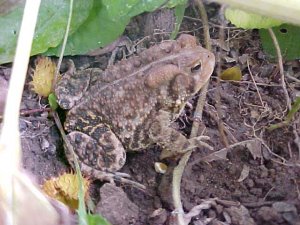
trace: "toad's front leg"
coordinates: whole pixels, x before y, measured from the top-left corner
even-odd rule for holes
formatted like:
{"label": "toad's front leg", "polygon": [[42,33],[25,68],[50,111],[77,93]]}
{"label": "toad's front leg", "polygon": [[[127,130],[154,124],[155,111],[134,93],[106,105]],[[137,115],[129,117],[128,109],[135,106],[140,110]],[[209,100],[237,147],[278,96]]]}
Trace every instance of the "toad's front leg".
{"label": "toad's front leg", "polygon": [[96,68],[77,71],[74,64],[72,60],[69,60],[69,66],[68,71],[62,76],[55,86],[55,93],[58,100],[58,103],[62,109],[70,109],[74,107],[78,102],[80,102],[85,93],[89,90],[91,82],[102,74],[102,70]]}
{"label": "toad's front leg", "polygon": [[161,146],[165,150],[169,151],[173,153],[173,155],[177,153],[184,153],[196,147],[202,146],[208,148],[212,150],[212,147],[204,141],[210,140],[208,136],[200,136],[188,139],[182,134],[178,131],[174,129],[169,126],[171,122],[170,119],[172,115],[168,112],[160,110],[155,120],[152,124],[150,130],[150,137],[153,141]]}

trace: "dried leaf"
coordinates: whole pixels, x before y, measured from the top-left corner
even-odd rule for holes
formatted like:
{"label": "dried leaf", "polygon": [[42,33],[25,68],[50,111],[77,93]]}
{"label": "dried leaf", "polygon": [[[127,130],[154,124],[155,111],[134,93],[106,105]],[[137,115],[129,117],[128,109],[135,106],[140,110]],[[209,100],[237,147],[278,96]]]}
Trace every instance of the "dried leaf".
{"label": "dried leaf", "polygon": [[[72,173],[66,173],[58,177],[49,179],[45,181],[42,187],[43,191],[48,195],[53,198],[69,206],[71,209],[76,210],[78,207],[78,199],[79,185],[77,177],[77,175]],[[86,179],[84,179],[84,190],[85,196],[87,196],[90,183],[90,181]]]}
{"label": "dried leaf", "polygon": [[253,140],[250,140],[245,143],[245,147],[249,150],[254,159],[258,158],[262,158],[263,157],[262,154],[262,144],[260,140],[256,139],[251,139]]}
{"label": "dried leaf", "polygon": [[241,172],[240,176],[238,180],[238,182],[242,182],[244,180],[249,176],[250,168],[249,166],[245,165],[243,165],[243,168]]}
{"label": "dried leaf", "polygon": [[56,66],[54,62],[52,62],[50,58],[45,57],[41,57],[37,59],[36,68],[33,75],[33,80],[29,83],[33,86],[33,90],[38,94],[41,96],[46,97],[51,93],[52,88],[52,84],[54,77],[55,70]]}
{"label": "dried leaf", "polygon": [[217,160],[227,160],[227,155],[229,148],[226,149],[225,147],[224,149],[222,149],[213,153],[208,155],[208,156],[202,158],[202,161],[209,162],[211,162]]}
{"label": "dried leaf", "polygon": [[165,174],[168,168],[169,167],[165,164],[160,162],[155,162],[154,167],[155,167],[155,171],[158,173]]}
{"label": "dried leaf", "polygon": [[240,81],[242,77],[242,74],[240,68],[238,66],[234,66],[234,67],[229,68],[223,71],[221,74],[220,78],[223,80],[229,80]]}
{"label": "dried leaf", "polygon": [[218,151],[212,153],[207,156],[202,158],[201,161],[210,162],[218,160],[227,160],[227,155],[228,151],[238,146],[243,146],[249,150],[254,159],[258,158],[262,158],[262,150],[261,146],[262,144],[260,140],[258,139],[250,139],[252,140],[248,140],[233,144],[229,146],[227,147],[229,148],[224,148]]}

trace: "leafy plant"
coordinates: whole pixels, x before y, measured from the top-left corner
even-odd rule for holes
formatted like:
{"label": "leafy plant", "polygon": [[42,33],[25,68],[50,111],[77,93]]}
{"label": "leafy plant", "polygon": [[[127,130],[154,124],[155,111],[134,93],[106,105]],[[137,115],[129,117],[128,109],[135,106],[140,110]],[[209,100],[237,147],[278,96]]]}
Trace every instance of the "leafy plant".
{"label": "leafy plant", "polygon": [[285,22],[265,16],[247,12],[239,9],[229,8],[225,12],[226,18],[232,22],[235,26],[240,27],[246,29],[260,29],[260,36],[262,41],[263,49],[268,55],[272,59],[276,57],[276,51],[274,45],[267,29],[269,28],[273,28],[273,30],[279,43],[279,45],[283,54],[283,58],[287,60],[292,60],[300,57],[300,46],[295,44],[299,40],[300,34],[300,28],[296,26],[287,24],[282,24]]}
{"label": "leafy plant", "polygon": [[[69,4],[69,0],[43,0],[40,8],[39,15],[32,46],[31,55],[33,55],[44,52],[50,47],[55,47],[61,42],[64,35],[67,23]],[[12,61],[15,53],[16,44],[21,22],[23,9],[23,5],[20,5],[8,14],[4,16],[0,17],[0,28],[1,32],[0,39],[0,64]],[[74,33],[85,20],[88,16],[92,8],[93,0],[86,0],[84,1],[75,1],[73,13],[74,15],[70,28],[70,33]]]}
{"label": "leafy plant", "polygon": [[[285,60],[291,60],[296,59],[300,57],[300,45],[298,44],[300,37],[300,27],[288,24],[281,24],[283,25],[272,28],[275,34],[281,49],[282,55]],[[264,51],[268,54],[271,59],[277,58],[276,57],[276,51],[274,46],[271,40],[269,33],[266,29],[262,29],[259,31]]]}
{"label": "leafy plant", "polygon": [[[83,54],[93,49],[105,46],[120,36],[132,17],[142,13],[152,11],[160,7],[174,7],[178,5],[184,5],[187,0],[172,0],[167,2],[164,0],[113,0],[78,0],[74,2],[72,22],[70,28],[70,33],[64,54],[69,55]],[[45,52],[49,55],[58,55],[61,48],[61,44],[65,31],[69,7],[69,0],[43,0],[40,11],[32,48],[31,55]],[[0,42],[0,64],[12,61],[14,55],[16,42],[19,30],[23,6],[21,5],[5,16],[0,17],[0,27],[1,31]]]}

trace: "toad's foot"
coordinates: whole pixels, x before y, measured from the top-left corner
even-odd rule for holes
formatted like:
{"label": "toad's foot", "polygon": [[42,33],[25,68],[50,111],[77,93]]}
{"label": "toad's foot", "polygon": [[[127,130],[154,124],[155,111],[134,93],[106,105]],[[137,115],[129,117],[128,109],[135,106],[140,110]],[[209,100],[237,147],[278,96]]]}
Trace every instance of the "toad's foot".
{"label": "toad's foot", "polygon": [[[206,141],[210,139],[208,136],[200,136],[188,139],[182,134],[178,131],[170,127],[169,128],[170,120],[170,114],[164,111],[160,111],[156,119],[151,126],[150,131],[150,136],[152,140],[160,145],[164,150],[164,152],[161,157],[165,158],[177,154],[181,154],[191,150],[197,147],[204,147],[210,149],[208,150],[213,150],[213,147],[209,145]],[[170,153],[165,153],[168,152]]]}
{"label": "toad's foot", "polygon": [[102,181],[107,181],[111,183],[118,182],[123,184],[127,184],[141,190],[145,191],[146,189],[147,188],[143,185],[130,179],[130,175],[125,173],[115,172],[104,171],[96,170],[90,167],[88,167],[84,164],[79,162],[81,170],[84,171],[84,174],[92,178],[98,179]]}

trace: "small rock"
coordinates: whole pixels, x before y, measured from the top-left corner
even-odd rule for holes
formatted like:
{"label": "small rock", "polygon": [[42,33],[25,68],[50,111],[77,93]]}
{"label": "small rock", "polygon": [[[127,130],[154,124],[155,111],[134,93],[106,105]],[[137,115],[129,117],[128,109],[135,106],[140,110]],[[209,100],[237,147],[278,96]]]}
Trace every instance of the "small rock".
{"label": "small rock", "polygon": [[161,225],[165,224],[165,223],[167,219],[168,214],[166,210],[162,208],[158,208],[160,209],[156,209],[149,217],[148,220],[149,224]]}
{"label": "small rock", "polygon": [[280,213],[287,212],[293,212],[297,213],[297,211],[296,207],[292,204],[291,204],[284,202],[276,202],[272,204],[272,208],[276,210],[276,211]]}
{"label": "small rock", "polygon": [[218,204],[217,206],[216,204],[216,210],[218,215],[220,215],[223,211],[224,207],[223,206]]}
{"label": "small rock", "polygon": [[300,223],[300,219],[298,215],[296,213],[292,212],[286,212],[282,214],[283,217],[285,221],[287,221],[289,224],[294,225],[298,223],[298,224]]}
{"label": "small rock", "polygon": [[233,196],[237,198],[240,198],[242,196],[242,192],[241,191],[237,189],[238,190],[236,190],[232,193],[232,197]]}
{"label": "small rock", "polygon": [[211,218],[216,218],[216,212],[214,210],[210,209],[208,212],[208,217]]}
{"label": "small rock", "polygon": [[231,175],[236,175],[237,171],[238,173],[236,166],[235,165],[231,165],[228,170],[228,173]]}
{"label": "small rock", "polygon": [[263,206],[265,207],[261,207],[258,211],[257,214],[259,218],[265,222],[272,221],[280,221],[282,220],[280,214],[277,213],[277,211],[270,207],[269,207]]}
{"label": "small rock", "polygon": [[254,183],[253,179],[247,179],[246,182],[246,186],[249,188],[253,188],[255,184]]}
{"label": "small rock", "polygon": [[250,191],[250,193],[256,196],[257,197],[263,196],[262,195],[263,190],[260,188],[251,188]]}
{"label": "small rock", "polygon": [[278,212],[278,213],[282,213],[282,216],[286,222],[287,221],[290,224],[295,224],[298,222],[300,222],[300,219],[297,213],[297,208],[292,204],[290,204],[286,202],[276,202],[272,204],[272,208]]}
{"label": "small rock", "polygon": [[270,169],[269,172],[271,177],[277,176],[276,175],[276,170],[274,169]]}
{"label": "small rock", "polygon": [[25,131],[27,128],[27,124],[24,120],[20,119],[19,121],[19,125],[20,131],[21,132]]}
{"label": "small rock", "polygon": [[238,207],[233,206],[229,208],[225,208],[224,210],[229,214],[231,218],[232,224],[239,225],[254,225],[256,224],[253,219],[250,215],[248,209],[242,205]]}
{"label": "small rock", "polygon": [[268,170],[264,167],[259,168],[261,169],[260,174],[260,178],[264,178],[268,177]]}
{"label": "small rock", "polygon": [[47,149],[48,149],[50,145],[48,140],[44,137],[42,137],[42,139],[40,141],[41,148],[43,151],[47,151]]}
{"label": "small rock", "polygon": [[240,63],[242,64],[246,64],[248,59],[249,59],[249,55],[248,54],[244,54],[238,57]]}
{"label": "small rock", "polygon": [[267,183],[265,179],[263,179],[257,178],[259,179],[255,179],[255,182],[257,186],[265,186]]}
{"label": "small rock", "polygon": [[115,186],[114,184],[107,183],[102,186],[100,190],[100,196],[101,200],[96,207],[96,213],[100,214],[104,217],[112,224],[125,225],[132,224],[136,224],[139,214],[139,208],[134,203],[130,201],[125,192],[120,188]]}

